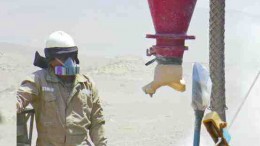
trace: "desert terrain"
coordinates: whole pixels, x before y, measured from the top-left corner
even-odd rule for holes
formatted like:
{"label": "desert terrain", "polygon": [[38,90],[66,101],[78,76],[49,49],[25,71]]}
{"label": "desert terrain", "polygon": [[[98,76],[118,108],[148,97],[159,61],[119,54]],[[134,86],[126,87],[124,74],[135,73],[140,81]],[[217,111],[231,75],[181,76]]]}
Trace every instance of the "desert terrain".
{"label": "desert terrain", "polygon": [[[44,41],[49,34],[57,30],[63,30],[71,35],[79,48],[81,73],[90,75],[97,84],[104,109],[106,122],[106,129],[109,142],[109,146],[191,146],[193,142],[194,112],[191,106],[192,74],[192,63],[196,61],[208,67],[209,57],[209,0],[198,0],[191,21],[187,34],[196,36],[195,40],[185,42],[190,49],[184,53],[183,76],[186,82],[187,91],[181,93],[173,90],[168,87],[161,87],[152,98],[142,92],[141,88],[152,80],[155,63],[149,66],[143,65],[152,58],[145,57],[145,50],[155,44],[154,40],[145,38],[145,35],[155,33],[147,1],[135,0],[124,1],[120,0],[100,1],[80,0],[76,2],[27,0],[23,1],[1,0],[0,6],[0,55],[0,146],[16,146],[16,91],[21,81],[29,74],[39,69],[32,65],[36,49],[43,55]],[[231,122],[260,68],[259,36],[260,32],[260,6],[258,0],[236,1],[226,1],[225,42],[225,64],[227,117],[227,123]],[[260,79],[258,79],[229,131],[232,137],[231,146],[259,146],[260,140],[260,97]],[[204,126],[202,126],[201,137],[201,146],[213,146],[214,144]],[[38,135],[34,128],[33,137],[33,146]]]}
{"label": "desert terrain", "polygon": [[[127,55],[107,58],[98,56],[90,56],[82,53],[79,57],[81,62],[81,72],[89,75],[93,78],[97,85],[104,109],[105,114],[107,135],[109,140],[109,145],[114,146],[185,146],[192,145],[193,138],[194,120],[193,110],[191,106],[191,96],[192,62],[183,62],[184,73],[183,75],[186,81],[187,89],[183,94],[167,87],[160,88],[152,98],[144,94],[141,88],[152,80],[155,63],[149,66],[144,65],[147,59],[140,56]],[[16,133],[16,113],[15,109],[16,95],[16,91],[21,81],[28,75],[39,68],[33,66],[32,63],[35,49],[23,46],[16,46],[12,44],[2,43],[0,54],[0,76],[0,110],[2,118],[0,138],[0,143],[8,146],[15,145]],[[260,128],[257,121],[259,121],[259,98],[260,81],[258,80],[255,86],[250,94],[246,103],[242,109],[230,130],[232,138],[232,145],[239,146],[244,146],[246,142],[251,142],[250,146],[256,146],[260,142],[258,137]],[[259,70],[259,65],[252,66],[248,66],[240,64],[226,64],[226,93],[228,110],[227,111],[227,121],[231,121],[234,115],[257,73],[257,67]],[[202,146],[214,145],[204,126],[202,126],[201,141]],[[34,143],[38,133],[34,130],[33,138]],[[207,67],[207,63],[200,62]]]}

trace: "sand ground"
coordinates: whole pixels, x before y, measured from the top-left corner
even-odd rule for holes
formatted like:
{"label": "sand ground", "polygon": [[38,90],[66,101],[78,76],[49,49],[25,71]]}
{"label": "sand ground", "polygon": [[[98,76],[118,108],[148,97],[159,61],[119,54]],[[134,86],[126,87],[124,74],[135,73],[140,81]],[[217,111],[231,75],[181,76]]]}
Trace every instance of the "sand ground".
{"label": "sand ground", "polygon": [[[192,62],[184,62],[184,75],[187,85],[187,91],[180,93],[167,87],[160,88],[152,98],[144,94],[141,88],[152,80],[154,64],[148,67],[144,66],[145,60],[138,56],[124,56],[111,58],[99,57],[80,56],[82,72],[90,75],[96,82],[103,105],[105,114],[107,135],[109,139],[109,145],[114,146],[188,146],[192,145],[194,122],[193,110],[191,106],[191,92]],[[0,50],[0,110],[2,117],[2,122],[0,125],[0,145],[15,145],[16,133],[16,110],[15,112],[16,92],[17,88],[24,77],[38,68],[32,66],[32,51],[28,51],[28,53],[20,52],[13,53],[12,50]],[[259,137],[255,135],[260,132],[259,120],[260,111],[259,104],[259,94],[260,85],[258,80],[256,85],[249,96],[249,101],[241,111],[233,126],[230,130],[232,137],[232,145],[237,146],[243,146],[246,144],[252,146],[258,146],[260,142]],[[258,65],[244,66],[237,64],[226,64],[226,86],[227,106],[230,108],[227,111],[227,119],[230,121],[242,100],[257,73]],[[202,126],[201,146],[205,146],[214,145],[204,126]],[[33,142],[38,134],[34,130]],[[251,124],[247,124],[249,119]]]}

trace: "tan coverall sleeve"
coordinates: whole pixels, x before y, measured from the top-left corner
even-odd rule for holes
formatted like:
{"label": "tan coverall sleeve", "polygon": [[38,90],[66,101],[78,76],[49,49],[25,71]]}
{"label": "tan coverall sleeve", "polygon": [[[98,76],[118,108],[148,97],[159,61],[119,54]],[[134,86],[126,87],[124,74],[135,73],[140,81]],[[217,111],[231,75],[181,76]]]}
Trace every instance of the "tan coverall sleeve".
{"label": "tan coverall sleeve", "polygon": [[18,113],[22,111],[28,104],[34,102],[39,94],[39,92],[37,82],[37,78],[34,74],[30,76],[29,76],[24,80],[22,82],[17,92],[17,102],[16,107],[17,105],[17,111]]}
{"label": "tan coverall sleeve", "polygon": [[96,146],[106,146],[107,144],[107,138],[105,136],[105,132],[104,128],[105,122],[103,114],[103,110],[101,106],[100,100],[98,94],[97,90],[94,86],[93,93],[93,107],[91,113],[91,121],[90,132],[90,136],[92,141],[95,145]]}

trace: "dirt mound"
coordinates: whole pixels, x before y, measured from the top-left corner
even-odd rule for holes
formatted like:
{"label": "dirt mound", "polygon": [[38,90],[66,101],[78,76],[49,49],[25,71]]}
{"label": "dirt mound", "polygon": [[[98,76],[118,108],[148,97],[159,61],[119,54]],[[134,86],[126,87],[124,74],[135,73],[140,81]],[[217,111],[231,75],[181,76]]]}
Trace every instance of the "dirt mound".
{"label": "dirt mound", "polygon": [[89,69],[90,72],[96,74],[101,74],[118,75],[125,75],[135,73],[142,73],[148,70],[147,69],[144,64],[145,64],[145,62],[141,57],[127,56],[123,56],[119,57],[116,57],[110,60],[108,64],[100,66],[99,66]]}

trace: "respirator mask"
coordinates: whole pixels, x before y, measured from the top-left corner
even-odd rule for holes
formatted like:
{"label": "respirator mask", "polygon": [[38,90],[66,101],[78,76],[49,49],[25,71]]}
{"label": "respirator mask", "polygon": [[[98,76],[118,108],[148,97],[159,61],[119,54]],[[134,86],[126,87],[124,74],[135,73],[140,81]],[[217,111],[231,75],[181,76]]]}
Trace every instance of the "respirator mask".
{"label": "respirator mask", "polygon": [[68,57],[64,62],[64,63],[60,60],[62,59],[56,58],[55,59],[59,62],[61,62],[59,63],[63,65],[61,66],[56,66],[54,67],[54,71],[56,75],[66,76],[70,76],[74,75],[79,74],[80,67],[79,66],[76,62],[75,60],[74,60],[70,57]]}
{"label": "respirator mask", "polygon": [[78,47],[73,47],[69,48],[46,48],[45,51],[45,56],[47,57],[43,57],[37,52],[36,51],[35,56],[34,65],[43,68],[48,68],[49,66],[49,61],[50,63],[53,59],[54,60],[58,61],[60,65],[58,66],[54,66],[54,71],[56,75],[66,76],[70,76],[74,75],[79,74],[80,69],[79,64],[79,60],[77,56],[78,53],[77,48]]}

